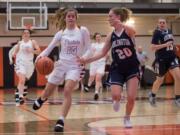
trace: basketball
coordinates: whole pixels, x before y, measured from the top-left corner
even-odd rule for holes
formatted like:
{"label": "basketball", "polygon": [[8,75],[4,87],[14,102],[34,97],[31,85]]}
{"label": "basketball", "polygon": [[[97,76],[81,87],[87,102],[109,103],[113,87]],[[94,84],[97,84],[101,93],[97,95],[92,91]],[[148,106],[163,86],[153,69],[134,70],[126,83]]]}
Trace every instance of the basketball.
{"label": "basketball", "polygon": [[43,57],[39,59],[38,60],[36,63],[36,69],[39,73],[43,75],[47,75],[51,73],[54,67],[54,63],[53,62],[50,58],[47,57]]}

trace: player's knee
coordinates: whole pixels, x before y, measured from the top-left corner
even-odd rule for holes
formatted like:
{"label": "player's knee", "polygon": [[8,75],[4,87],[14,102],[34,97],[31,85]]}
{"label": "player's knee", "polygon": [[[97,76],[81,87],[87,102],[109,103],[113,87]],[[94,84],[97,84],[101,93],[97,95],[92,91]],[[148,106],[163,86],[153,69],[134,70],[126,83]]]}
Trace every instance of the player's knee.
{"label": "player's knee", "polygon": [[19,84],[24,85],[25,83],[25,79],[20,78],[19,80]]}
{"label": "player's knee", "polygon": [[177,80],[180,81],[180,74],[178,72],[177,76]]}
{"label": "player's knee", "polygon": [[66,89],[65,91],[64,89],[64,97],[67,98],[71,98],[71,91]]}
{"label": "player's knee", "polygon": [[175,81],[180,81],[180,70],[179,69],[175,71],[177,72],[173,72],[172,74]]}
{"label": "player's knee", "polygon": [[134,104],[135,100],[135,97],[131,96],[130,95],[127,99],[128,103],[130,104]]}
{"label": "player's knee", "polygon": [[120,101],[121,97],[121,95],[112,95],[113,102],[114,101]]}
{"label": "player's knee", "polygon": [[163,83],[164,79],[160,78],[157,78],[156,80],[156,84],[157,83],[161,85]]}

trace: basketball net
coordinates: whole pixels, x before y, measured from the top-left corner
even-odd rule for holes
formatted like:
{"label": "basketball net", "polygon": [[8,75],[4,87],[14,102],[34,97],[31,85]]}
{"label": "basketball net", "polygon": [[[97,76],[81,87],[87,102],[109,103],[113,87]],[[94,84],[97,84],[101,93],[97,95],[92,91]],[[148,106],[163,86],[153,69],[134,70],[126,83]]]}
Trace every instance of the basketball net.
{"label": "basketball net", "polygon": [[32,24],[26,24],[25,23],[24,28],[28,30],[33,31],[33,29]]}
{"label": "basketball net", "polygon": [[30,31],[32,33],[34,33],[34,30],[32,24],[25,24],[24,27],[24,29],[26,29]]}

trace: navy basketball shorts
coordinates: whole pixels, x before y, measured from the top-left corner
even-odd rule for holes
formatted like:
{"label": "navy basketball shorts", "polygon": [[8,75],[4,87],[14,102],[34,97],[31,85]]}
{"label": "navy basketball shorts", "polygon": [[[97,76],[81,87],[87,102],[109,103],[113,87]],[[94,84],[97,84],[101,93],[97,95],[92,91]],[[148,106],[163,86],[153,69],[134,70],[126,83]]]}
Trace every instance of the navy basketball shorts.
{"label": "navy basketball shorts", "polygon": [[111,69],[109,73],[108,84],[111,85],[116,84],[114,85],[119,85],[123,87],[123,84],[129,80],[130,79],[134,77],[137,77],[139,80],[140,78],[139,66],[135,66],[137,67],[133,67],[131,70],[127,69],[129,70],[124,70],[124,71],[118,68],[119,67],[111,68]]}
{"label": "navy basketball shorts", "polygon": [[173,69],[174,68],[179,67],[178,57],[177,59],[176,57],[172,59],[160,59],[156,61],[154,65],[154,69],[156,74],[161,77],[165,75],[168,71],[169,69]]}

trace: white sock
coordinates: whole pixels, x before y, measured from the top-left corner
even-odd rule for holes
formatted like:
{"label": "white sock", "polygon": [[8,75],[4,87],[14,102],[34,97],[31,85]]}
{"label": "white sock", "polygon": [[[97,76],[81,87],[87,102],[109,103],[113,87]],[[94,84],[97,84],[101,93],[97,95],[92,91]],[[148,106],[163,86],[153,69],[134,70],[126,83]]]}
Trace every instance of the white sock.
{"label": "white sock", "polygon": [[19,97],[23,97],[24,89],[24,85],[19,84],[17,88],[18,88],[19,96]]}
{"label": "white sock", "polygon": [[20,96],[18,97],[23,98],[23,95],[21,94],[18,95]]}

